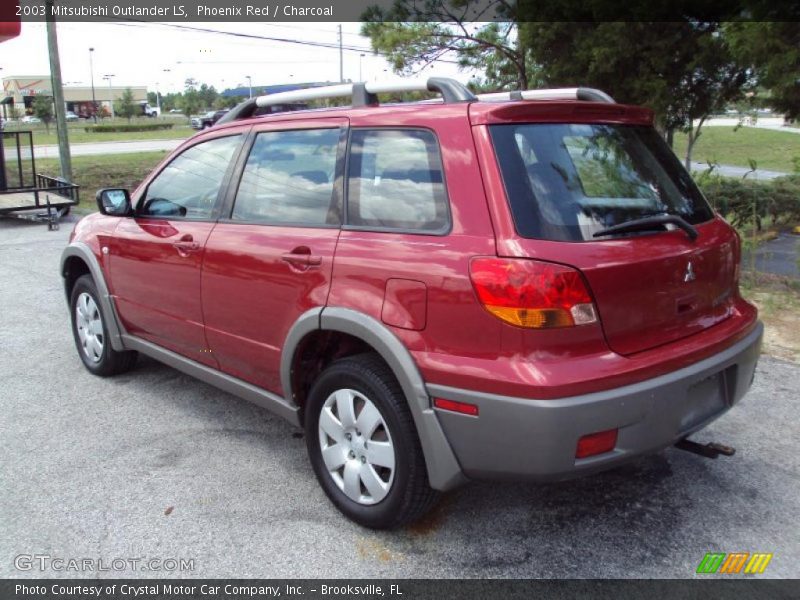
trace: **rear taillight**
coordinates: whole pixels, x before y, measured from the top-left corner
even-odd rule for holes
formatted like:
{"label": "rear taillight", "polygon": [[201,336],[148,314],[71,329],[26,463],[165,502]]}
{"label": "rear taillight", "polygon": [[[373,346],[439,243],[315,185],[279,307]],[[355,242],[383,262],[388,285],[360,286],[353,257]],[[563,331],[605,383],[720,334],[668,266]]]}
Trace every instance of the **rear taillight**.
{"label": "rear taillight", "polygon": [[597,322],[597,314],[589,292],[579,272],[573,268],[546,262],[523,259],[477,258],[471,261],[470,268],[471,279],[480,301],[491,314],[513,325],[528,328],[543,328],[566,327]]}

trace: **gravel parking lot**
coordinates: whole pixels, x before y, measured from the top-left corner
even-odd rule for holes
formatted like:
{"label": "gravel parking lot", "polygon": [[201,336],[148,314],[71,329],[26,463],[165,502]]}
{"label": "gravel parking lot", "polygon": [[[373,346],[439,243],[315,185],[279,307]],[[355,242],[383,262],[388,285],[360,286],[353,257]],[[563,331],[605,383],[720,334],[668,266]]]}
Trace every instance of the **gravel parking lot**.
{"label": "gravel parking lot", "polygon": [[[705,552],[773,552],[765,577],[800,577],[799,365],[763,358],[752,390],[739,407],[695,438],[735,445],[735,457],[710,460],[673,449],[621,469],[578,481],[544,485],[476,483],[448,495],[428,520],[404,531],[375,533],[350,523],[332,507],[317,484],[307,460],[301,432],[263,410],[149,360],[143,359],[133,372],[110,380],[93,377],[82,367],[73,346],[57,263],[73,223],[63,223],[60,231],[50,232],[41,224],[0,219],[0,379],[0,532],[0,577],[82,576],[78,573],[15,569],[14,558],[20,554],[108,560],[133,557],[194,559],[194,570],[170,575],[202,577],[692,577]],[[164,576],[163,572],[129,570],[104,576]]]}

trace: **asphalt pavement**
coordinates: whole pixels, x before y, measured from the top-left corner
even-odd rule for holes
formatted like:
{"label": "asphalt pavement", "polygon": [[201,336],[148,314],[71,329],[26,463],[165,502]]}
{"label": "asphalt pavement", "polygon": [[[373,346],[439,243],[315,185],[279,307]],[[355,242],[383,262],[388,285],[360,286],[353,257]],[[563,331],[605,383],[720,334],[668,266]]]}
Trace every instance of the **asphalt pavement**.
{"label": "asphalt pavement", "polygon": [[[178,147],[185,140],[181,139],[169,139],[167,140],[145,140],[78,143],[70,145],[71,156],[103,155],[159,151],[170,151]],[[36,145],[34,149],[34,155],[37,159],[42,158],[59,158],[59,150],[57,145]]]}
{"label": "asphalt pavement", "polygon": [[[765,242],[757,247],[754,252],[754,263],[757,271],[779,275],[795,279],[800,279],[800,235],[788,233],[781,233],[776,239]],[[743,266],[749,266],[751,259],[749,253],[743,259]]]}
{"label": "asphalt pavement", "polygon": [[[736,446],[736,456],[711,460],[672,449],[611,472],[575,481],[547,485],[475,483],[447,495],[428,520],[397,532],[374,532],[350,523],[332,507],[317,484],[307,460],[301,432],[267,412],[147,359],[132,372],[115,378],[99,379],[84,370],[73,346],[57,263],[72,224],[50,233],[43,224],[0,219],[0,374],[0,577],[97,577],[97,572],[16,570],[15,557],[41,555],[65,559],[191,559],[195,569],[168,574],[201,577],[654,577],[692,578],[705,552],[768,552],[774,555],[763,577],[800,577],[799,365],[764,357],[759,365],[753,389],[737,408],[694,438]],[[99,573],[100,577],[159,576],[165,572],[124,570]]]}
{"label": "asphalt pavement", "polygon": [[[745,177],[749,180],[754,180],[765,181],[787,176],[789,173],[762,169],[752,171],[747,167],[743,167],[727,165],[716,165],[713,170],[715,174],[725,177],[741,179]],[[692,162],[692,166],[691,171],[701,173],[709,170],[708,163]]]}

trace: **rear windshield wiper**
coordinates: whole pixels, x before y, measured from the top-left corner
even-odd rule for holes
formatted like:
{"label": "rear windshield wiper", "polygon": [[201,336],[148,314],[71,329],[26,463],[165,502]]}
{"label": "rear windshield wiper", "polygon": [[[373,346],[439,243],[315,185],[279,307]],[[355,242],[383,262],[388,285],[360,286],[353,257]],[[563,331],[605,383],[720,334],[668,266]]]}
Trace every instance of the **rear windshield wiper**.
{"label": "rear windshield wiper", "polygon": [[663,225],[672,224],[683,230],[693,242],[698,236],[697,229],[677,214],[660,214],[627,221],[594,233],[592,237],[597,237],[621,233],[639,231],[650,230]]}

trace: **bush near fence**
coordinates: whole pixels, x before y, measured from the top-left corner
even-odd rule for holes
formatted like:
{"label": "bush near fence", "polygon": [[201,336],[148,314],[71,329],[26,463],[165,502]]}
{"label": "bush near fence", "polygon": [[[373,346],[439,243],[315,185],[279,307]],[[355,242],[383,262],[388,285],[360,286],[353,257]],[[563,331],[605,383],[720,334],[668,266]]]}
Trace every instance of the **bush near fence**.
{"label": "bush near fence", "polygon": [[161,130],[165,130],[173,128],[174,123],[138,123],[136,124],[129,124],[97,125],[89,126],[84,128],[86,132],[110,133],[113,132],[137,132]]}
{"label": "bush near fence", "polygon": [[697,182],[702,192],[714,208],[735,227],[742,227],[751,223],[755,214],[757,230],[761,230],[763,218],[771,217],[771,225],[779,228],[797,225],[800,221],[800,173],[768,181],[755,181],[713,176],[697,176]]}

